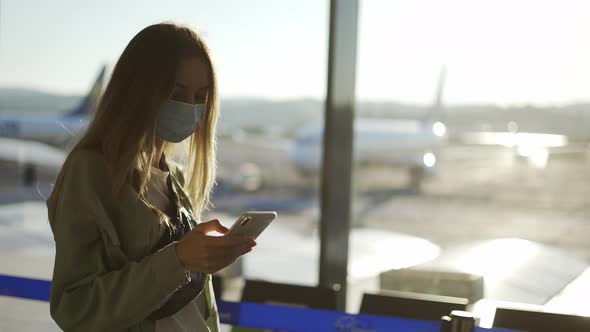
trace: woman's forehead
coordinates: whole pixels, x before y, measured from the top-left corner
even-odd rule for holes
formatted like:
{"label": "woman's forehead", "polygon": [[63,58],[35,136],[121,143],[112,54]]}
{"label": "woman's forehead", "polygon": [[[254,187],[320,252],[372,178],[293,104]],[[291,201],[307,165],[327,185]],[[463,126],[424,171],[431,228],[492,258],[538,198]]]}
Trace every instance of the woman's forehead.
{"label": "woman's forehead", "polygon": [[209,86],[211,73],[209,67],[205,61],[196,57],[189,57],[191,58],[186,58],[180,61],[176,71],[176,83],[189,89],[198,90]]}

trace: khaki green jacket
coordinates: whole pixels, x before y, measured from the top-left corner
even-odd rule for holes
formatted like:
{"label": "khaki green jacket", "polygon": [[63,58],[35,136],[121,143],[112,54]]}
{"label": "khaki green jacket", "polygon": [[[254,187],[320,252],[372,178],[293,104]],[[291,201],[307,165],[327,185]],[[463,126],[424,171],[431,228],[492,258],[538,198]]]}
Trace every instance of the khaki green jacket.
{"label": "khaki green jacket", "polygon": [[[176,255],[175,242],[152,254],[166,227],[146,204],[137,198],[137,192],[127,184],[117,198],[112,192],[110,178],[105,161],[100,153],[88,150],[75,150],[64,168],[65,174],[59,196],[52,195],[47,202],[49,219],[56,245],[56,252],[51,291],[50,312],[57,324],[65,331],[154,331],[156,322],[145,319],[148,315],[163,304],[172,293],[190,280],[190,274],[184,269]],[[219,331],[219,321],[211,284],[211,276],[207,276],[205,290],[211,316],[207,323],[212,332]],[[176,167],[170,167],[174,186],[184,207],[191,213],[192,209],[182,187],[183,177]]]}

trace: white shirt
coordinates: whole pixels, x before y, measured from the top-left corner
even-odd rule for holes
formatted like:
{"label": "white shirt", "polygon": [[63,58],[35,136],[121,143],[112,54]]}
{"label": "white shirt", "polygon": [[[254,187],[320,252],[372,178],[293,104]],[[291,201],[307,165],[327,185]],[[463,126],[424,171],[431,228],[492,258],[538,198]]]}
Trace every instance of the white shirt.
{"label": "white shirt", "polygon": [[[188,331],[195,332],[210,332],[205,320],[207,308],[205,293],[203,290],[196,298],[172,316],[156,321],[155,332],[183,332]],[[151,176],[146,195],[148,201],[157,208],[164,212],[170,211],[172,207],[172,203],[170,199],[170,194],[167,184],[168,172],[163,171],[155,167],[151,167]]]}

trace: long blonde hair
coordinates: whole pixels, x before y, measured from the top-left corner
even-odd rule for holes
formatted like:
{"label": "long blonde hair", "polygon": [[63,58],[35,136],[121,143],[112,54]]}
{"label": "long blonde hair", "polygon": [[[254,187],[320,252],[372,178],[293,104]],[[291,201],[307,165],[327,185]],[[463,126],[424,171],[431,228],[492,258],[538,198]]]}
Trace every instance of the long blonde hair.
{"label": "long blonde hair", "polygon": [[[138,192],[139,197],[145,201],[145,192],[150,176],[150,168],[156,157],[156,136],[157,116],[164,102],[170,98],[174,88],[176,68],[181,61],[188,57],[199,57],[209,67],[210,75],[209,89],[206,101],[206,108],[197,130],[189,139],[187,164],[185,170],[186,180],[184,186],[192,204],[192,208],[197,218],[210,206],[210,195],[215,182],[216,166],[216,144],[215,131],[218,113],[218,98],[216,74],[209,49],[203,40],[190,28],[169,23],[162,23],[146,27],[131,40],[123,52],[114,68],[111,78],[100,100],[87,128],[77,143],[72,147],[72,152],[78,149],[93,149],[102,153],[110,171],[114,194],[119,194],[126,183],[133,185]],[[59,195],[63,174],[70,157],[70,153],[57,179],[52,195]],[[164,151],[169,153],[176,145],[165,142]]]}

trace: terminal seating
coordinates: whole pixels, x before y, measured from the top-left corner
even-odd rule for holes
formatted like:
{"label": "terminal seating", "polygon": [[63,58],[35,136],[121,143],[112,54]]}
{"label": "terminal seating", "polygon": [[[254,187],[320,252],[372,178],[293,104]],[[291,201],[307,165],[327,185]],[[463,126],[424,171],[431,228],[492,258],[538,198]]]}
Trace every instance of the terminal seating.
{"label": "terminal seating", "polygon": [[[337,310],[337,291],[322,287],[302,286],[298,285],[275,283],[256,280],[246,280],[242,294],[242,302],[249,302],[267,304],[272,304],[294,306],[314,309]],[[238,327],[233,327],[231,332],[259,332],[261,330]]]}
{"label": "terminal seating", "polygon": [[317,309],[336,310],[337,306],[337,291],[322,287],[315,287],[286,284],[274,283],[264,281],[252,280],[246,280],[242,295],[242,302],[248,302],[296,306]]}
{"label": "terminal seating", "polygon": [[383,291],[378,294],[364,294],[362,300],[360,311],[361,314],[368,314],[384,316],[390,316],[422,320],[434,320],[439,321],[442,316],[448,315],[454,310],[467,311],[468,300],[464,298],[450,297],[415,293],[392,291]]}
{"label": "terminal seating", "polygon": [[573,332],[590,331],[590,318],[586,317],[545,312],[520,309],[497,307],[493,327],[502,328],[513,329],[530,332]]}

